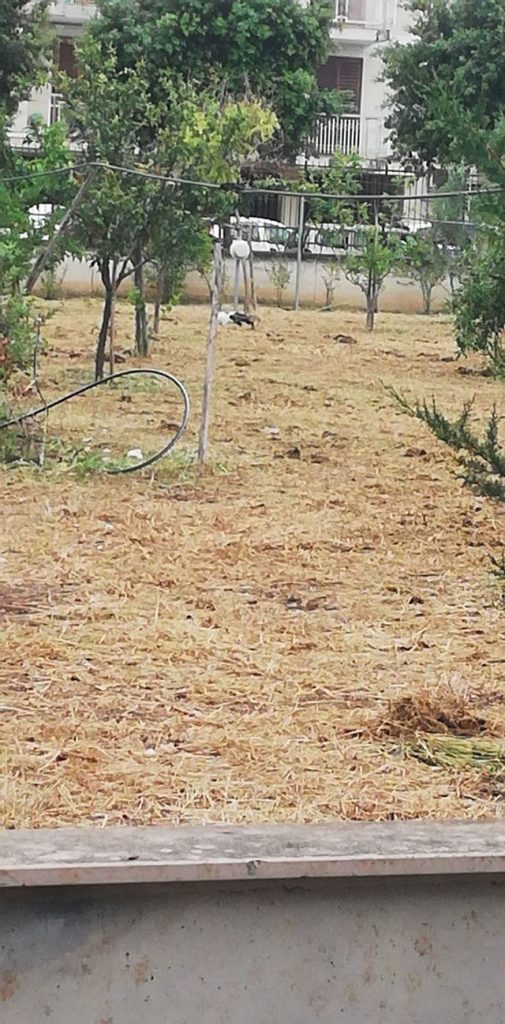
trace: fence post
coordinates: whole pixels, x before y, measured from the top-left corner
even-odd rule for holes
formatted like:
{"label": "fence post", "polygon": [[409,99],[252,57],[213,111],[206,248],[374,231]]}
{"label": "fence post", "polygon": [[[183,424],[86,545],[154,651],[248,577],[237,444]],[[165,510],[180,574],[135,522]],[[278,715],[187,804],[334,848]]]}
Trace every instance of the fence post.
{"label": "fence post", "polygon": [[198,463],[200,468],[205,461],[207,450],[211,395],[215,355],[220,297],[222,261],[220,240],[214,243],[214,254],[211,309],[207,342],[206,363],[203,392],[202,413],[199,435],[198,456]]}
{"label": "fence post", "polygon": [[301,196],[300,201],[298,230],[297,247],[297,261],[296,268],[295,291],[295,295],[294,308],[296,312],[299,308],[300,293],[301,281],[301,275],[303,248],[304,217],[305,207],[305,198]]}
{"label": "fence post", "polygon": [[[237,257],[235,260],[234,275],[234,283],[233,300],[234,308],[237,309],[239,304],[240,296],[240,261]],[[241,239],[242,235],[241,223],[239,210],[237,208],[236,210],[237,237]]]}
{"label": "fence post", "polygon": [[248,260],[249,266],[250,297],[252,308],[255,312],[257,307],[255,286],[254,267],[254,256],[252,246],[252,225],[249,226],[249,236],[248,238],[250,249]]}

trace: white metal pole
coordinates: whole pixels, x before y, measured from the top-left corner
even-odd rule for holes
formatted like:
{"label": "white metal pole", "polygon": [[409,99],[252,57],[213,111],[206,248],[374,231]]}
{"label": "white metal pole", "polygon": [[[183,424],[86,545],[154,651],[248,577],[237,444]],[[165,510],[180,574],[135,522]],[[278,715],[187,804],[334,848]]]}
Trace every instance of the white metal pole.
{"label": "white metal pole", "polygon": [[[240,261],[237,257],[235,260],[234,277],[234,287],[233,298],[234,308],[237,309],[239,304],[240,296]],[[236,213],[237,235],[238,239],[242,237],[241,223],[239,210],[237,208]]]}
{"label": "white metal pole", "polygon": [[297,248],[296,278],[295,281],[295,297],[294,308],[296,312],[299,308],[302,260],[303,248],[304,219],[305,205],[305,198],[301,196],[300,200],[298,229]]}

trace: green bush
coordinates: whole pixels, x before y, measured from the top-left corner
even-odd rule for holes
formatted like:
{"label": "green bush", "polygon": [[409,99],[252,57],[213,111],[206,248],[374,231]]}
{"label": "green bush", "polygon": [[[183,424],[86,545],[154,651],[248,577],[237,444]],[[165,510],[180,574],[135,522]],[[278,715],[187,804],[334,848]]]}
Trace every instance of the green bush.
{"label": "green bush", "polygon": [[461,286],[454,299],[457,347],[464,356],[469,352],[482,353],[488,361],[491,372],[497,376],[505,376],[505,351],[503,340],[505,325],[505,239],[502,233],[497,231],[487,237],[484,244],[480,241],[468,250],[463,260],[460,280]]}
{"label": "green bush", "polygon": [[31,362],[33,350],[33,329],[31,303],[25,297],[17,295],[0,298],[0,383],[5,383],[13,372],[17,369],[26,370]]}

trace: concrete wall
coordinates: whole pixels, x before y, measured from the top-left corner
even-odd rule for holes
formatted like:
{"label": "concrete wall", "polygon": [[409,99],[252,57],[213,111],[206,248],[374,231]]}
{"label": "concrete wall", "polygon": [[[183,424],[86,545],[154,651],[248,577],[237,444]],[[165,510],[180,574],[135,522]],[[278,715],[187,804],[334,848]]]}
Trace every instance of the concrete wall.
{"label": "concrete wall", "polygon": [[[84,263],[68,260],[57,273],[61,280],[60,291],[63,296],[101,294],[102,288],[99,274]],[[392,312],[420,312],[422,308],[421,294],[417,285],[391,277],[386,283],[379,302],[380,310]],[[324,305],[326,294],[324,279],[326,272],[324,265],[316,261],[307,261],[302,264],[300,299],[302,306],[319,308]],[[275,304],[277,300],[275,288],[271,278],[271,261],[257,258],[254,265],[256,291],[259,303]],[[364,298],[360,290],[340,275],[336,288],[334,304],[336,308],[344,307],[358,309],[365,309]],[[184,302],[209,302],[209,292],[205,281],[196,273],[190,273],[187,278],[184,294]],[[226,260],[224,304],[232,304],[234,269],[233,260]],[[288,307],[293,304],[296,269],[295,260],[288,263],[291,273],[290,282],[285,291],[282,304]],[[434,311],[442,309],[449,296],[449,282],[443,287],[438,287],[434,293]],[[131,281],[126,281],[121,290],[124,296],[132,287]]]}
{"label": "concrete wall", "polygon": [[502,1024],[505,1019],[505,825],[391,824],[387,826],[355,824],[328,827],[167,829],[69,830],[0,836],[0,1009],[2,1024],[70,1024],[245,1024],[361,1024]]}

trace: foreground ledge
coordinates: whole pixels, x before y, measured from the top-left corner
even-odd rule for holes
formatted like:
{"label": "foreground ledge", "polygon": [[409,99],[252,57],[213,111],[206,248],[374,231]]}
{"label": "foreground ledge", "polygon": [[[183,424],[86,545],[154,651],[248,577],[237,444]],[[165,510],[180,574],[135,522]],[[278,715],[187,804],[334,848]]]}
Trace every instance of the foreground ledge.
{"label": "foreground ledge", "polygon": [[209,825],[200,827],[180,826],[97,828],[92,827],[7,831],[0,833],[0,887],[90,885],[129,883],[200,882],[282,879],[407,876],[500,873],[505,872],[505,822],[447,822],[341,823],[316,825],[248,826]]}

